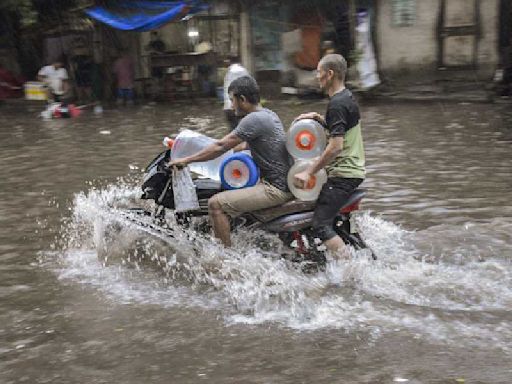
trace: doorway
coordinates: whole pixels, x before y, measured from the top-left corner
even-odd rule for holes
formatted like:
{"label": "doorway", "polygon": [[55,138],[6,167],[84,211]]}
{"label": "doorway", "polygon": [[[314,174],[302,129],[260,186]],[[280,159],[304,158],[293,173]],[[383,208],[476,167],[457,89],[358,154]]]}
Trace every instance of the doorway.
{"label": "doorway", "polygon": [[437,32],[438,46],[438,69],[442,70],[449,69],[476,69],[478,65],[478,44],[480,36],[480,0],[441,0],[440,4],[438,28]]}

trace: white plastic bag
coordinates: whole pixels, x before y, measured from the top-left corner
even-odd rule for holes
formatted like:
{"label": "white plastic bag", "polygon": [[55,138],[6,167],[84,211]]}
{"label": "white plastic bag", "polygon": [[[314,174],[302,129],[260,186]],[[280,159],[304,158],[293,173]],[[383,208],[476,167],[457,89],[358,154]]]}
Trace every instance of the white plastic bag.
{"label": "white plastic bag", "polygon": [[192,180],[188,166],[180,170],[173,166],[172,175],[173,176],[172,183],[173,193],[174,195],[175,211],[180,212],[200,209],[199,208],[199,204],[195,186]]}
{"label": "white plastic bag", "polygon": [[[185,129],[180,132],[175,139],[172,147],[171,156],[171,160],[173,160],[193,155],[199,152],[216,141],[216,140],[197,132]],[[212,160],[201,162],[194,162],[189,165],[190,171],[213,180],[220,181],[220,167],[223,160],[234,152],[230,150],[224,154]]]}
{"label": "white plastic bag", "polygon": [[356,29],[356,35],[357,49],[362,53],[361,57],[357,63],[357,69],[359,76],[360,85],[362,89],[369,89],[380,84],[380,79],[377,70],[377,66],[374,53],[373,44],[370,32],[370,19],[367,12],[360,12],[358,15],[358,23]]}

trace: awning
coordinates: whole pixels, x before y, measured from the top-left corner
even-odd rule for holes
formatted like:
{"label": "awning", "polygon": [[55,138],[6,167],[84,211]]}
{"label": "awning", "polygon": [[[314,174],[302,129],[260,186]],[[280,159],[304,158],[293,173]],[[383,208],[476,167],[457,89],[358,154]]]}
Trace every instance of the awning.
{"label": "awning", "polygon": [[180,20],[207,9],[208,6],[198,1],[161,1],[134,0],[130,1],[123,1],[110,6],[96,6],[85,9],[87,15],[114,28],[127,31],[147,31],[159,28],[167,23]]}

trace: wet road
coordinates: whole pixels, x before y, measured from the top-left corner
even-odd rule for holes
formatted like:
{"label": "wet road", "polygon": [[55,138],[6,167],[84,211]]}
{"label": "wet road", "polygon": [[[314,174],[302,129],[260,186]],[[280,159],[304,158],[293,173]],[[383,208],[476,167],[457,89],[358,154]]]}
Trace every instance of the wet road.
{"label": "wet road", "polygon": [[[512,378],[512,143],[512,111],[509,105],[388,103],[362,103],[362,114],[369,175],[363,186],[370,190],[357,221],[365,237],[379,255],[379,261],[356,260],[346,265],[332,265],[325,274],[305,275],[256,249],[251,234],[238,234],[233,251],[227,251],[203,238],[195,242],[202,254],[193,254],[186,236],[169,245],[109,216],[109,207],[135,203],[142,169],[161,149],[161,137],[187,127],[217,137],[225,131],[220,103],[205,100],[192,104],[148,106],[106,111],[102,116],[87,112],[75,120],[40,121],[37,106],[0,106],[0,372],[0,383],[200,383],[390,383],[394,382],[435,383],[509,383]],[[287,126],[298,113],[325,110],[325,101],[301,102],[290,100],[268,102]],[[142,257],[154,262],[140,263]]]}

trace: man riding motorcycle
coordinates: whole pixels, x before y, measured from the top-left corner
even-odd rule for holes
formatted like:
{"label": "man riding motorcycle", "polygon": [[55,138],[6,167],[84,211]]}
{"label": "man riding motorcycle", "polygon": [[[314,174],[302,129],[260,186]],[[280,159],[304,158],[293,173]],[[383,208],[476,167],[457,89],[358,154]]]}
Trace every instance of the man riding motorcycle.
{"label": "man riding motorcycle", "polygon": [[292,161],[286,149],[286,136],[282,123],[277,115],[270,110],[262,107],[260,103],[259,87],[254,79],[249,76],[243,76],[233,81],[227,89],[237,115],[245,115],[232,132],[196,154],[188,157],[176,159],[168,163],[168,167],[177,166],[185,166],[190,163],[211,160],[234,148],[238,150],[250,149],[252,156],[260,171],[261,181],[254,186],[238,190],[231,190],[218,193],[208,200],[208,210],[215,237],[219,238],[226,247],[231,245],[229,217],[233,218],[245,213],[281,205],[294,198],[287,186],[287,175]]}

